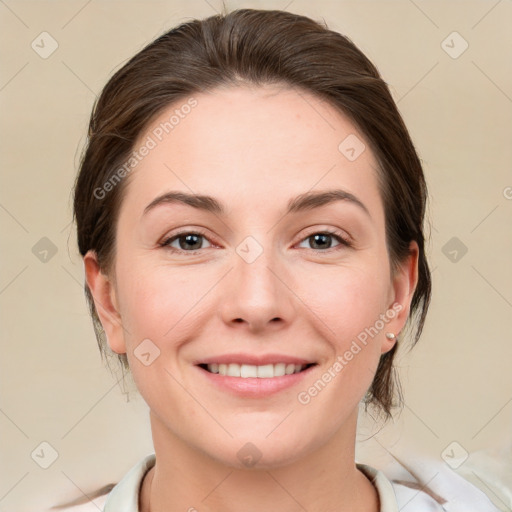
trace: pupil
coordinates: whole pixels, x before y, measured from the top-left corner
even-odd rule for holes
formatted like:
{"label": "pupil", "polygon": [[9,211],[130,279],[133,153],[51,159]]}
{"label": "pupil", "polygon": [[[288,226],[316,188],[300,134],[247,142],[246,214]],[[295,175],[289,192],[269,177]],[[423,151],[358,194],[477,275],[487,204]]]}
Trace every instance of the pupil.
{"label": "pupil", "polygon": [[[191,234],[180,238],[180,247],[183,249],[199,249],[201,245],[200,240],[201,235]],[[184,239],[185,243],[181,243]],[[197,247],[194,246],[196,245]]]}
{"label": "pupil", "polygon": [[319,245],[318,242],[320,242],[320,248],[325,248],[325,245],[329,246],[330,236],[331,235],[325,234],[317,234],[312,236],[313,240],[314,240],[313,245]]}

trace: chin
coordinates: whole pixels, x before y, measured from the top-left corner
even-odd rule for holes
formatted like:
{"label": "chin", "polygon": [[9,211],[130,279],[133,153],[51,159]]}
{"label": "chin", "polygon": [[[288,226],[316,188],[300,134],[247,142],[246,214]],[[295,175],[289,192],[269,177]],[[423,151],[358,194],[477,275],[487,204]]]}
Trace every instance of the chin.
{"label": "chin", "polygon": [[238,436],[229,443],[229,447],[221,452],[223,453],[211,454],[212,457],[222,464],[240,470],[269,470],[286,466],[295,462],[305,455],[312,447],[313,442],[304,444],[304,437],[296,439],[292,436],[287,435],[281,436],[277,436],[272,440],[273,433],[267,439],[268,430],[265,435],[253,436],[244,433],[244,435]]}

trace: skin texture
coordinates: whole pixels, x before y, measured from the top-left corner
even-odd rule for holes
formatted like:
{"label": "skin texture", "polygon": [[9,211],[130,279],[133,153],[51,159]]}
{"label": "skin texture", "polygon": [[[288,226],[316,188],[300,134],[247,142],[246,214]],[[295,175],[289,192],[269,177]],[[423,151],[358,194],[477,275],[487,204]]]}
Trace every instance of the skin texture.
{"label": "skin texture", "polygon": [[[391,349],[395,341],[386,339],[385,332],[399,333],[405,324],[417,279],[417,245],[412,243],[410,256],[392,276],[385,238],[384,210],[377,183],[377,163],[365,139],[347,117],[313,95],[277,86],[253,87],[243,86],[194,95],[198,105],[147,154],[130,176],[118,219],[115,266],[109,276],[100,271],[93,251],[84,258],[87,279],[112,351],[127,354],[137,387],[148,404],[157,463],[144,480],[140,502],[144,512],[189,510],[192,506],[201,511],[324,510],[378,511],[378,500],[373,486],[355,466],[354,451],[358,406],[373,379],[381,354]],[[318,363],[299,384],[264,398],[243,398],[217,388],[194,363],[202,358],[232,353],[287,354]],[[296,396],[314,384],[351,345],[358,335],[395,304],[403,307],[308,404],[300,404]],[[285,215],[288,201],[306,192],[342,189],[359,198],[369,213],[350,201],[335,201],[320,207]],[[179,203],[161,204],[144,215],[144,208],[163,192],[179,191],[213,196],[225,206],[225,215],[207,212]],[[194,233],[200,228],[205,234],[201,249],[186,252],[175,238],[171,247],[158,245],[179,232]],[[367,147],[353,163],[338,150],[339,143],[354,133]],[[235,251],[248,235],[257,240],[263,252],[250,264]],[[145,338],[160,349],[160,355],[147,367],[133,353]],[[242,464],[236,453],[248,442],[255,444],[262,458],[250,469]],[[327,231],[337,231],[354,245],[348,248],[334,237],[318,248],[310,236]],[[154,120],[135,146],[139,147],[179,105],[172,105]]]}

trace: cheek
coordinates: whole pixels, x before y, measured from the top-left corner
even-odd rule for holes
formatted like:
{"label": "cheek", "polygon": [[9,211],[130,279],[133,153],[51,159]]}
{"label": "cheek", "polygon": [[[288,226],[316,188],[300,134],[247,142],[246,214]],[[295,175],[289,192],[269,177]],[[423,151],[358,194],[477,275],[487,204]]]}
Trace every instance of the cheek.
{"label": "cheek", "polygon": [[317,272],[314,279],[305,277],[297,283],[301,291],[301,298],[304,297],[304,302],[323,322],[329,339],[333,339],[342,349],[344,343],[374,324],[385,311],[388,305],[386,301],[390,284],[385,271],[380,265],[354,267],[334,267],[328,272]]}
{"label": "cheek", "polygon": [[[168,406],[166,394],[161,392],[167,385],[179,395],[181,390],[175,381],[183,381],[182,369],[179,359],[181,346],[186,344],[199,334],[206,301],[202,300],[215,280],[201,272],[190,272],[183,268],[148,264],[137,266],[135,261],[131,265],[119,266],[119,292],[127,354],[133,378],[141,394],[154,411],[165,410]],[[189,413],[194,415],[194,404],[190,404]]]}
{"label": "cheek", "polygon": [[298,402],[307,410],[309,415],[324,418],[329,410],[330,423],[321,427],[335,429],[357,405],[364,396],[375,375],[381,354],[381,341],[386,332],[382,327],[380,319],[387,309],[386,299],[388,290],[387,274],[383,268],[377,265],[355,268],[337,268],[327,274],[317,273],[315,280],[311,280],[307,286],[302,285],[301,293],[308,308],[317,318],[315,324],[319,330],[327,348],[328,360],[324,362],[323,371],[305,384],[297,398]]}
{"label": "cheek", "polygon": [[325,375],[326,380],[332,379],[333,384],[329,393],[325,393],[321,402],[331,399],[351,396],[358,401],[364,394],[372,381],[378,365],[381,354],[381,341],[385,335],[385,327],[380,319],[388,307],[387,300],[389,283],[385,266],[377,264],[357,267],[333,268],[331,272],[317,273],[314,280],[302,280],[300,293],[308,310],[313,312],[316,318],[315,325],[328,346],[329,359],[325,364],[330,370],[329,375]]}
{"label": "cheek", "polygon": [[171,334],[181,330],[191,322],[198,313],[200,303],[202,298],[215,281],[213,276],[210,280],[208,273],[199,271],[191,272],[184,268],[158,265],[129,265],[129,271],[120,271],[121,281],[118,287],[120,296],[120,306],[123,316],[123,322],[132,339],[132,343],[136,343],[143,338],[150,338],[158,344],[164,338],[169,338]]}

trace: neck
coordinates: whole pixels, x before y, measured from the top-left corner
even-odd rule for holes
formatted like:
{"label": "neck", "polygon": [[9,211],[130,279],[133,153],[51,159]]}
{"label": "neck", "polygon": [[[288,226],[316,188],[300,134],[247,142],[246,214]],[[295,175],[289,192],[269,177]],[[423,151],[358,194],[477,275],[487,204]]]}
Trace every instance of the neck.
{"label": "neck", "polygon": [[355,466],[355,430],[357,419],[356,413],[344,433],[340,432],[333,436],[330,442],[318,447],[299,459],[284,465],[262,469],[249,468],[240,469],[224,464],[193,448],[171,433],[154,415],[150,414],[156,458],[156,464],[147,474],[142,484],[140,496],[140,512],[220,512],[234,512],[242,509],[246,512],[258,512],[262,510],[279,510],[283,512],[318,512],[326,510],[360,512],[379,512],[378,496],[372,484]]}

